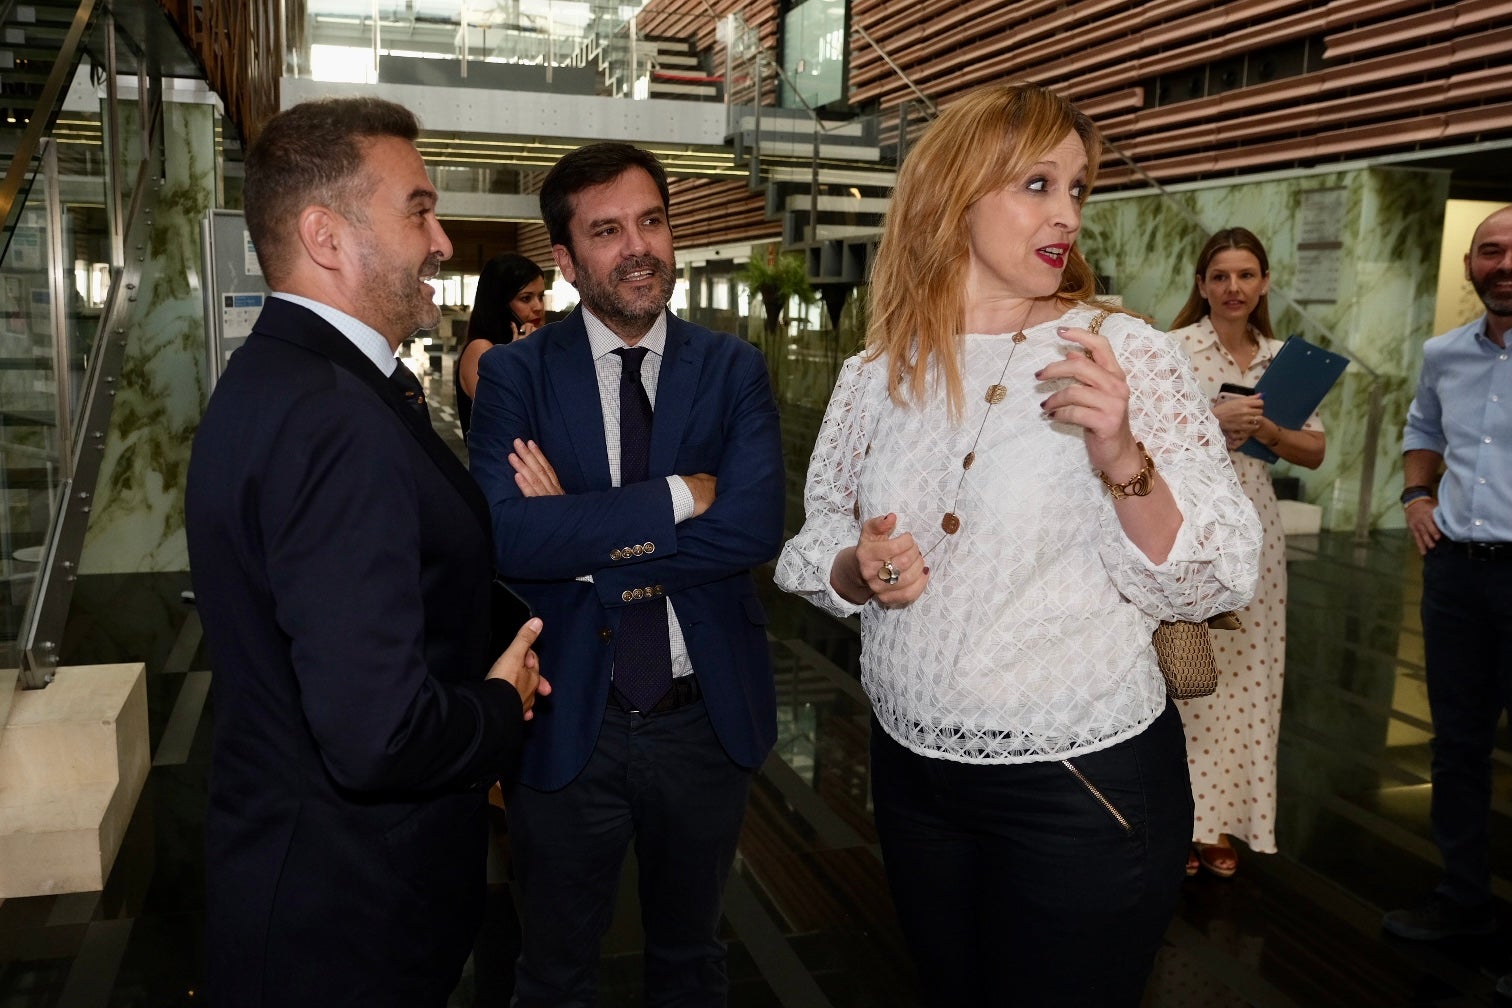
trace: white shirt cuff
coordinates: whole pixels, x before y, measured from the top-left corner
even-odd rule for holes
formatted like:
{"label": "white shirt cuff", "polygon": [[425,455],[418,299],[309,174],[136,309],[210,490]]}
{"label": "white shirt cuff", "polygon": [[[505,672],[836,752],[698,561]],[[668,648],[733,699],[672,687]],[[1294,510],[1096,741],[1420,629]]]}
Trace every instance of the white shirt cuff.
{"label": "white shirt cuff", "polygon": [[693,493],[684,480],[680,476],[672,475],[666,477],[672,500],[673,508],[674,524],[678,524],[694,516],[695,504]]}

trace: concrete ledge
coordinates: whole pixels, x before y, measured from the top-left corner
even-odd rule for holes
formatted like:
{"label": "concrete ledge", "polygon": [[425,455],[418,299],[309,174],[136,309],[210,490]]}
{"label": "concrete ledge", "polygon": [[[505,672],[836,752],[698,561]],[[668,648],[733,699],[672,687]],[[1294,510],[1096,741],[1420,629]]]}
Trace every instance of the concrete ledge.
{"label": "concrete ledge", "polygon": [[1304,535],[1320,533],[1322,509],[1320,506],[1292,500],[1278,500],[1284,535]]}
{"label": "concrete ledge", "polygon": [[150,766],[144,665],[131,664],[58,668],[54,682],[45,689],[16,692],[0,742],[0,899],[103,889]]}

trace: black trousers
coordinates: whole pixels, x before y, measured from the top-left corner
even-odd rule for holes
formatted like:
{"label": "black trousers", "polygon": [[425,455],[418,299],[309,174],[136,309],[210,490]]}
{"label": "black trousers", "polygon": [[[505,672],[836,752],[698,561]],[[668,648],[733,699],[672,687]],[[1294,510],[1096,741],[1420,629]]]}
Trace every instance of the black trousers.
{"label": "black trousers", "polygon": [[644,933],[645,1004],[649,1006],[724,1006],[727,993],[726,950],[718,935],[724,888],[737,846],[753,772],[732,762],[719,743],[701,700],[669,712],[640,715],[610,704],[590,763],[567,787],[551,793],[516,786],[510,798],[511,837],[521,900],[523,943],[516,976],[515,1004],[521,1008],[555,1008],[596,1004],[600,942],[610,923],[621,869],[633,841],[638,869],[640,914]]}
{"label": "black trousers", "polygon": [[1512,548],[1488,558],[1472,555],[1466,544],[1443,539],[1424,557],[1421,615],[1425,645],[1427,687],[1433,725],[1431,822],[1435,839],[1446,869],[1437,892],[1463,906],[1483,905],[1491,898],[1488,824],[1491,798],[1491,758],[1497,724],[1503,710],[1512,710],[1512,618],[1507,613],[1512,594]]}
{"label": "black trousers", "polygon": [[1194,815],[1182,728],[1175,706],[1170,705],[1145,732],[1103,751],[1069,760],[1007,765],[972,765],[918,755],[897,744],[873,722],[873,798],[888,879],[903,931],[917,964],[924,1003],[933,1006],[984,1006],[1104,1008],[1138,1005],[1155,956],[1178,901]]}

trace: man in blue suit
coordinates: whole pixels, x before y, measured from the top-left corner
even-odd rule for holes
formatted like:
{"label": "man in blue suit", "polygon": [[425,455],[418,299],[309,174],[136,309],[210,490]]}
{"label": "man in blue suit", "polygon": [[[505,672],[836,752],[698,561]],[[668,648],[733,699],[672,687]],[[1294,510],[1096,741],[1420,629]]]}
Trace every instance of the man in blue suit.
{"label": "man in blue suit", "polygon": [[515,987],[520,1008],[594,1004],[599,943],[609,924],[621,865],[634,840],[644,938],[647,1004],[720,1005],[726,998],[725,950],[717,935],[723,887],[732,863],[751,779],[775,740],[775,705],[763,611],[749,569],[773,558],[781,543],[784,492],[778,421],[763,358],[749,343],[682,321],[666,311],[676,279],[666,176],[656,157],[629,144],[607,143],[582,147],[561,159],[543,182],[541,205],[557,265],[578,290],[581,306],[566,319],[483,355],[469,446],[472,468],[491,506],[499,569],[551,627],[539,646],[555,690],[528,729],[520,783],[510,796],[511,835],[525,932]]}
{"label": "man in blue suit", "polygon": [[419,124],[402,106],[367,98],[304,103],[282,112],[267,124],[246,157],[245,219],[272,294],[244,346],[232,356],[196,434],[186,492],[188,546],[196,595],[212,657],[215,724],[209,804],[205,819],[208,982],[217,1008],[276,1006],[445,1006],[482,917],[488,835],[486,792],[514,763],[537,690],[544,694],[529,647],[541,624],[532,618],[500,659],[490,643],[491,546],[487,507],[466,470],[429,425],[418,381],[394,357],[402,341],[440,320],[427,282],[452,249],[434,214],[437,196],[414,144]]}

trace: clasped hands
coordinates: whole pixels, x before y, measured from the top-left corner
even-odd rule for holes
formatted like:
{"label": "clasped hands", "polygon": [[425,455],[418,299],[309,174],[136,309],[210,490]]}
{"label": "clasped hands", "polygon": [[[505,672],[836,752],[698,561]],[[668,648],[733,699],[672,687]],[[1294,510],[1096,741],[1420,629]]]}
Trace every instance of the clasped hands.
{"label": "clasped hands", "polygon": [[1213,413],[1225,438],[1226,447],[1230,451],[1234,451],[1260,432],[1265,423],[1263,395],[1259,394],[1221,398],[1213,407]]}

